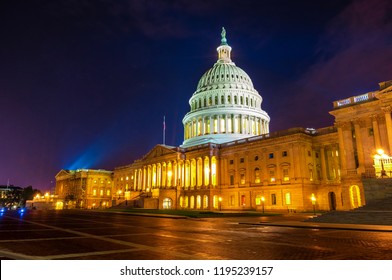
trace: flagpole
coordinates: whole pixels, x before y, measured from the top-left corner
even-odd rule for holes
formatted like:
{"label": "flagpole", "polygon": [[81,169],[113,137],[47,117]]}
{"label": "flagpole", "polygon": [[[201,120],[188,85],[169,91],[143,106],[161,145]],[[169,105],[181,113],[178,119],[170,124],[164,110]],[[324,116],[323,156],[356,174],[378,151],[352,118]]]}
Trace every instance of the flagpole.
{"label": "flagpole", "polygon": [[165,145],[165,132],[166,126],[165,121],[165,117],[164,115],[163,122],[163,145]]}

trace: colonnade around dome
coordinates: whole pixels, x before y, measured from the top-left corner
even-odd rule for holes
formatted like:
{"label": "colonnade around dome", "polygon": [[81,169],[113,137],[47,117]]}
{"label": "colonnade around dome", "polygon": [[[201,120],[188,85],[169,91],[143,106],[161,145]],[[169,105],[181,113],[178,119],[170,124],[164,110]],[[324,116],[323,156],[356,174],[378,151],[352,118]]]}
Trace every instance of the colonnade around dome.
{"label": "colonnade around dome", "polygon": [[248,135],[248,137],[258,135],[269,133],[269,124],[268,120],[262,118],[245,115],[223,114],[224,115],[218,114],[220,115],[214,115],[204,116],[192,119],[185,123],[184,128],[184,139],[187,140],[199,136],[214,134],[239,134]]}

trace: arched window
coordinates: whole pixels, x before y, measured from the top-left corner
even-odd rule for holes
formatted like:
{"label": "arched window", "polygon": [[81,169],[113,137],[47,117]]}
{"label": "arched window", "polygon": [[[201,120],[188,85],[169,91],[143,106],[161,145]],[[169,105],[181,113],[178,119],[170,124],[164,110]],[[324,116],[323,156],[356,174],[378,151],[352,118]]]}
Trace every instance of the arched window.
{"label": "arched window", "polygon": [[204,162],[204,173],[205,171],[204,178],[204,185],[207,186],[209,185],[210,170],[209,163],[209,158],[207,157],[205,157]]}
{"label": "arched window", "polygon": [[221,104],[222,104],[226,103],[224,101],[224,96],[222,94],[221,99]]}
{"label": "arched window", "polygon": [[195,205],[194,196],[191,196],[190,199],[190,208],[193,209],[195,208]]}
{"label": "arched window", "polygon": [[237,104],[238,103],[237,96],[234,96],[234,103]]}
{"label": "arched window", "polygon": [[196,200],[196,207],[197,209],[201,209],[201,196],[199,195],[197,195]]}
{"label": "arched window", "polygon": [[215,186],[217,185],[217,161],[215,155],[213,158],[212,156],[211,163],[211,177],[212,185]]}

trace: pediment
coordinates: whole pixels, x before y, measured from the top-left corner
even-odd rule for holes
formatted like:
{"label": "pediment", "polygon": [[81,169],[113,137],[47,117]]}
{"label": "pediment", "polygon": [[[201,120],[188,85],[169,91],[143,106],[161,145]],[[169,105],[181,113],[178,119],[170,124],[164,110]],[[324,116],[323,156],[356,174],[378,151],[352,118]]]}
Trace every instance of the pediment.
{"label": "pediment", "polygon": [[63,169],[62,170],[58,172],[55,176],[55,178],[66,175],[68,175],[71,173],[67,170]]}
{"label": "pediment", "polygon": [[176,147],[166,146],[160,145],[156,145],[153,149],[148,152],[143,158],[143,160],[151,160],[165,156],[172,155],[176,155]]}

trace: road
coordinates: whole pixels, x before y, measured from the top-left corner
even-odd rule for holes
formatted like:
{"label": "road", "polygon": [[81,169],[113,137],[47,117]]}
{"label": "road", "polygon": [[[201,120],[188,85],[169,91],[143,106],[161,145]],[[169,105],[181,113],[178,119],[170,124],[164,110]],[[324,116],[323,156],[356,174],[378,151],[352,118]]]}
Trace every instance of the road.
{"label": "road", "polygon": [[301,219],[301,216],[283,217],[237,217],[193,219],[187,218],[178,219],[162,217],[147,217],[113,213],[71,210],[65,211],[31,211],[22,216],[14,212],[9,212],[0,217],[0,259],[25,259],[38,260],[42,259],[85,260],[206,260],[329,260],[392,259],[392,232],[377,232],[328,229],[311,229],[291,227],[282,227],[259,224],[267,219]]}

